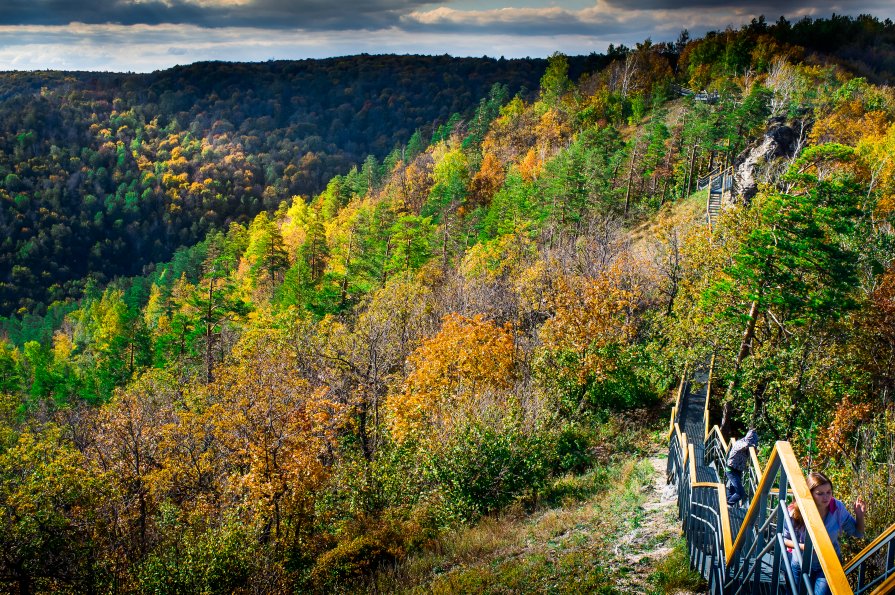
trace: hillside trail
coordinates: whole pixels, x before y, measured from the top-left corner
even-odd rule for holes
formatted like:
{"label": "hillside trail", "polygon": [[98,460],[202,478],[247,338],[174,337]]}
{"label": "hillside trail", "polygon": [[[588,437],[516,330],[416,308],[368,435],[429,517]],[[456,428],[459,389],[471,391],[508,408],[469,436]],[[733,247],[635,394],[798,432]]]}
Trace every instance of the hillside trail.
{"label": "hillside trail", "polygon": [[[608,554],[608,563],[616,580],[616,588],[622,593],[650,593],[653,588],[648,579],[657,566],[672,553],[675,544],[682,536],[680,523],[677,517],[677,494],[674,486],[666,483],[666,469],[667,459],[664,454],[655,453],[647,459],[654,469],[651,482],[642,486],[641,493],[642,500],[632,517],[617,533],[614,547]],[[694,595],[705,592],[679,591],[675,595]]]}
{"label": "hillside trail", "polygon": [[685,576],[686,562],[681,559],[681,532],[677,514],[676,491],[665,482],[666,456],[661,450],[656,449],[622,463],[607,477],[601,479],[602,488],[582,500],[573,500],[529,514],[485,518],[479,523],[442,537],[438,548],[417,554],[378,576],[375,584],[365,589],[367,593],[402,593],[448,595],[467,593],[502,595],[529,593],[560,595],[586,593],[666,595],[695,595],[706,591],[686,591],[671,585],[694,585],[693,575]]}

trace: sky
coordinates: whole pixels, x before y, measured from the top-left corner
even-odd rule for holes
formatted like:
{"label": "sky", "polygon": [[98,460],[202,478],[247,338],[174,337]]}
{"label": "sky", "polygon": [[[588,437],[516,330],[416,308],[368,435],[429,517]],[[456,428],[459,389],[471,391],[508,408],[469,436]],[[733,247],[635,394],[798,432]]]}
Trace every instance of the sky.
{"label": "sky", "polygon": [[317,58],[358,54],[449,54],[455,56],[544,57],[558,51],[571,55],[605,51],[610,43],[632,46],[649,38],[655,41],[674,41],[685,27],[693,37],[730,26],[737,27],[762,14],[772,23],[781,15],[793,21],[805,16],[816,18],[839,14],[850,15],[867,14],[895,20],[895,3],[891,0],[757,0],[752,2],[724,0],[331,0],[0,0],[0,70],[84,70],[126,72],[147,72],[205,60],[244,61]]}

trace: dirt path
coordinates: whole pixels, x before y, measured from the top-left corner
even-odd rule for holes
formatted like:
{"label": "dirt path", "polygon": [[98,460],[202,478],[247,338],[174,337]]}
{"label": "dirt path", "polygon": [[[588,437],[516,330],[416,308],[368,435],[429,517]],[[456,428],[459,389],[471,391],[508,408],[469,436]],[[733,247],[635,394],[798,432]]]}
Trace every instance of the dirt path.
{"label": "dirt path", "polygon": [[676,493],[673,486],[667,485],[665,480],[666,458],[655,455],[648,459],[654,470],[652,482],[642,486],[641,494],[642,500],[629,521],[620,530],[610,557],[610,566],[616,576],[616,584],[619,591],[626,593],[646,593],[650,591],[649,577],[659,564],[671,554],[681,535],[677,514]]}

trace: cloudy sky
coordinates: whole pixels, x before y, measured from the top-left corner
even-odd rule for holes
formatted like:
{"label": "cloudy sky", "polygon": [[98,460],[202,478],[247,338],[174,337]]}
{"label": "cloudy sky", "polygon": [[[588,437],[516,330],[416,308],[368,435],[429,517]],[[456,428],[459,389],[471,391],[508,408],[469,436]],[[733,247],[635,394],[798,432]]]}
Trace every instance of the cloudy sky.
{"label": "cloudy sky", "polygon": [[763,13],[770,22],[783,15],[793,21],[804,16],[827,17],[834,13],[853,15],[868,13],[881,18],[895,18],[895,3],[890,0],[759,0],[751,2],[740,0],[351,0],[0,0],[0,70],[58,69],[147,72],[202,60],[252,61],[327,57],[360,53],[443,54],[466,56],[544,57],[558,50],[568,54],[603,52],[610,43],[631,45],[648,37],[656,41],[673,41],[684,27],[695,37],[710,29],[736,27]]}

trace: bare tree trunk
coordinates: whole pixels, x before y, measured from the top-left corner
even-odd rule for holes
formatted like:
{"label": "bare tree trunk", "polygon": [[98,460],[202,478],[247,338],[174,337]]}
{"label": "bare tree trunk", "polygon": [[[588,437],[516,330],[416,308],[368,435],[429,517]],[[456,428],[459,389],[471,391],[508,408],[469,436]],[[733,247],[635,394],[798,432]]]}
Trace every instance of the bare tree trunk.
{"label": "bare tree trunk", "polygon": [[353,240],[353,231],[349,233],[349,242],[346,259],[345,270],[345,274],[340,291],[340,309],[345,307],[347,296],[347,290],[351,261],[351,256]]}
{"label": "bare tree trunk", "polygon": [[758,310],[759,304],[757,299],[751,303],[749,317],[735,364],[733,375],[729,384],[723,405],[722,416],[721,431],[726,435],[729,429],[731,411],[730,402],[737,384],[740,371],[743,362],[746,356],[750,353],[755,332],[755,328],[758,316]]}
{"label": "bare tree trunk", "polygon": [[694,144],[691,149],[691,153],[688,170],[686,187],[683,194],[682,198],[683,198],[689,195],[692,184],[692,179],[697,145]]}
{"label": "bare tree trunk", "polygon": [[753,410],[751,420],[751,426],[753,427],[757,424],[760,413],[765,400],[765,394],[768,388],[768,383],[766,378],[763,377],[756,388],[753,398]]}
{"label": "bare tree trunk", "polygon": [[[809,343],[806,339],[799,362],[799,372],[795,390],[791,400],[793,410],[797,410],[800,404],[801,394],[805,372],[808,366],[808,361]],[[795,416],[790,416],[789,422],[787,428],[786,439],[790,440],[794,431],[795,425]]]}
{"label": "bare tree trunk", "polygon": [[624,216],[625,220],[628,217],[631,189],[635,164],[637,155],[637,147],[635,143],[632,154],[627,183],[626,193],[625,197]]}
{"label": "bare tree trunk", "polygon": [[386,247],[384,256],[383,260],[383,264],[381,276],[381,283],[384,285],[387,279],[388,261],[390,254],[391,246],[391,242],[392,238],[389,236],[386,243]]}
{"label": "bare tree trunk", "polygon": [[213,328],[212,322],[213,306],[213,298],[214,276],[212,275],[209,281],[208,303],[207,310],[205,340],[206,338],[206,352],[205,356],[206,362],[206,382],[210,384],[213,379],[213,359],[212,354],[213,348],[212,344]]}
{"label": "bare tree trunk", "polygon": [[617,176],[619,170],[621,165],[621,159],[619,159],[614,168],[612,175],[610,179],[609,186],[610,189],[614,189]]}

